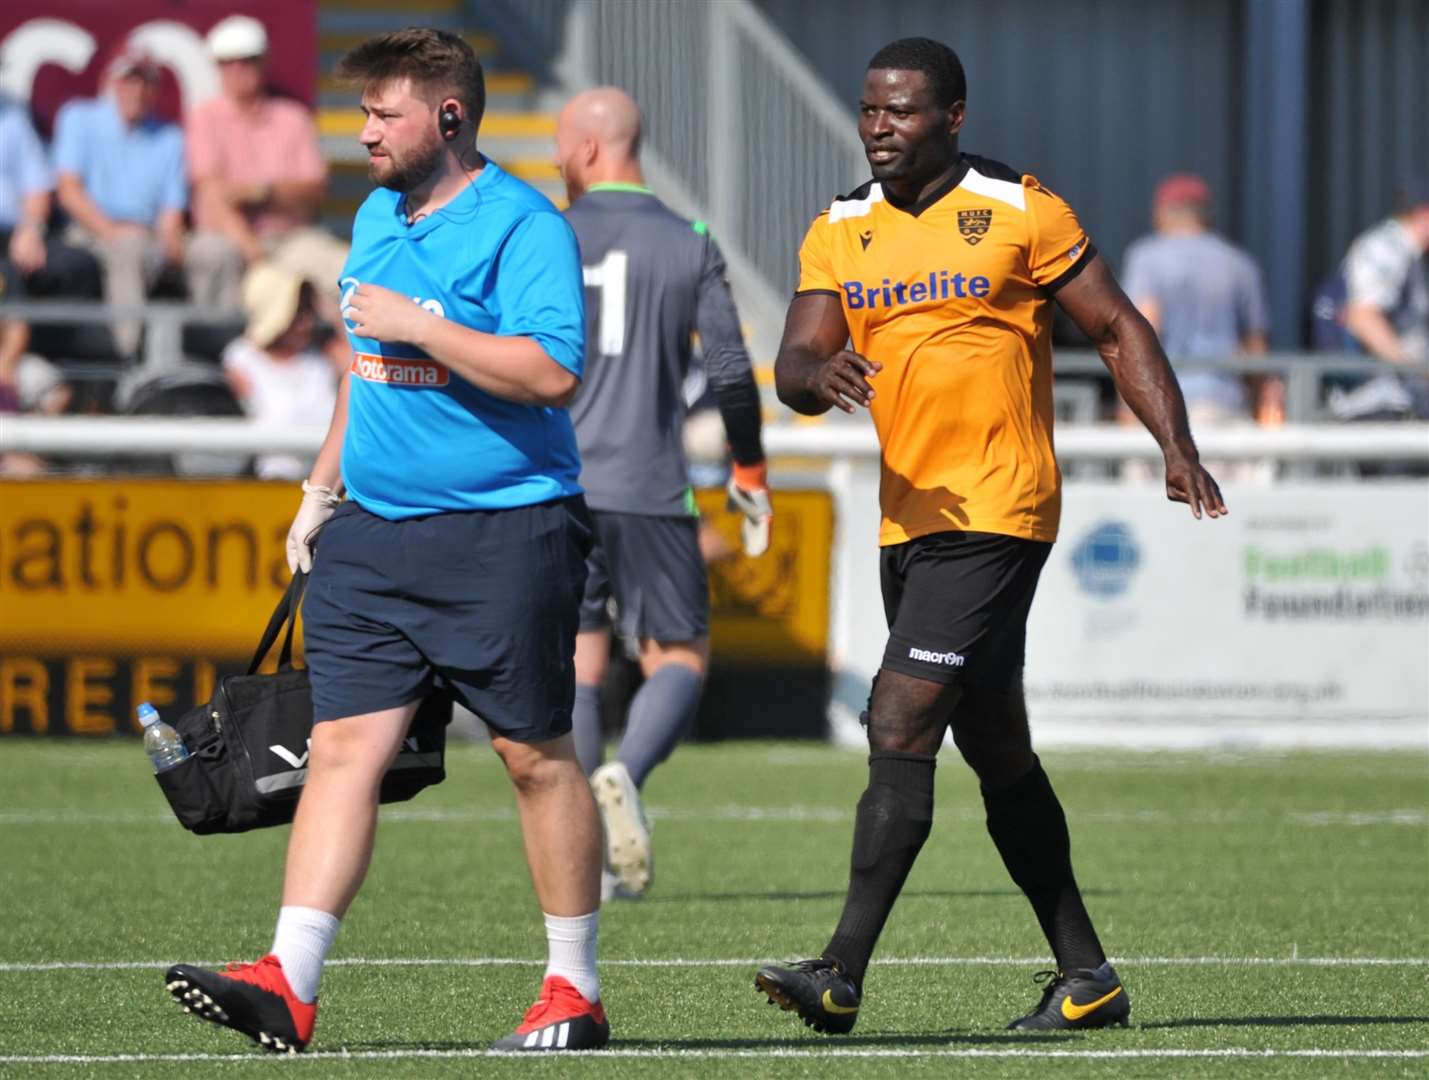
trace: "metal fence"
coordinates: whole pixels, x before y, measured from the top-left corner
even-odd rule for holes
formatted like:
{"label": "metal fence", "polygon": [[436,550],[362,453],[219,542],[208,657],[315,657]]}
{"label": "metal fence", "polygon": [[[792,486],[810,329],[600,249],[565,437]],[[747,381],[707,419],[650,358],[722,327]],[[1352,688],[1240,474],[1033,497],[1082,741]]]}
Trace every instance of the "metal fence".
{"label": "metal fence", "polygon": [[[203,453],[211,454],[316,453],[326,433],[325,426],[265,425],[243,420],[196,418],[44,417],[10,416],[0,426],[0,450],[59,455],[110,456]],[[1266,458],[1286,462],[1390,461],[1429,464],[1429,424],[1419,422],[1338,425],[1289,424],[1276,427],[1212,427],[1198,433],[1198,445],[1204,458]],[[785,425],[765,430],[765,446],[771,456],[827,459],[838,462],[877,460],[880,450],[872,425],[864,424]],[[1141,428],[1109,424],[1067,424],[1057,428],[1057,453],[1063,461],[1109,462],[1127,459],[1158,460],[1162,454],[1150,435]]]}
{"label": "metal fence", "polygon": [[679,211],[706,217],[727,258],[743,313],[754,329],[756,355],[773,356],[787,301],[797,279],[797,250],[813,215],[868,176],[852,113],[842,107],[779,30],[752,4],[742,0],[532,0],[509,8],[556,58],[551,70],[569,92],[605,83],[625,87],[643,106],[646,116],[644,159],[649,178]]}

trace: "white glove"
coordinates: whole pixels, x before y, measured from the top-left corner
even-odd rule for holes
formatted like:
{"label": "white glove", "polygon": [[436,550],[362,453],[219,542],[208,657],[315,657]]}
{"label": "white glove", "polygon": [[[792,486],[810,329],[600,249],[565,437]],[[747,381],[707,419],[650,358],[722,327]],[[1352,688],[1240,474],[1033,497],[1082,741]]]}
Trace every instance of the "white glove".
{"label": "white glove", "polygon": [[768,550],[773,513],[767,482],[767,464],[762,462],[749,466],[734,465],[727,488],[727,508],[741,513],[744,517],[741,527],[744,550],[749,557],[758,557]]}
{"label": "white glove", "polygon": [[330,519],[343,500],[329,487],[311,484],[306,480],[302,482],[303,497],[287,536],[286,545],[287,563],[291,573],[296,574],[300,568],[305,573],[312,571],[313,553],[312,539],[317,530]]}

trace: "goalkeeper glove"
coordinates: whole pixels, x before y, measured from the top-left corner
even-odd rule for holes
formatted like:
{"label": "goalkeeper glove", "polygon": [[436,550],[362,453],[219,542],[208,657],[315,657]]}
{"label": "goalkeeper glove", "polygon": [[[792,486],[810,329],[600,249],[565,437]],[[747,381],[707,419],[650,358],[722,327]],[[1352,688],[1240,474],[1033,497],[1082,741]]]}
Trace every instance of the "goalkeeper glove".
{"label": "goalkeeper glove", "polygon": [[773,514],[767,480],[767,463],[762,461],[755,465],[734,464],[727,488],[727,509],[743,514],[741,529],[745,553],[752,558],[762,555],[768,548]]}
{"label": "goalkeeper glove", "polygon": [[296,574],[300,568],[305,573],[311,571],[313,563],[313,539],[316,533],[332,516],[342,500],[331,488],[312,484],[305,480],[302,484],[303,496],[300,506],[288,533],[286,543],[287,563],[291,573]]}

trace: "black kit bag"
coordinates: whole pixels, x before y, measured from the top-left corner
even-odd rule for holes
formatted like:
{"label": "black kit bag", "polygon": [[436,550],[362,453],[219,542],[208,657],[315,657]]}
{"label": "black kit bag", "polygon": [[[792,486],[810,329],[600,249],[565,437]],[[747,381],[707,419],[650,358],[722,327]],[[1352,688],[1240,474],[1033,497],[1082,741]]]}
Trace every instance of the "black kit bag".
{"label": "black kit bag", "polygon": [[[304,782],[313,721],[309,673],[292,665],[292,640],[307,574],[297,573],[276,607],[246,674],[224,676],[210,701],[183,714],[173,725],[191,753],[186,760],[155,775],[179,822],[196,834],[233,833],[291,823]],[[381,802],[402,802],[445,778],[444,759],[446,728],[452,713],[452,698],[440,691],[421,702],[402,747],[381,785]],[[259,675],[259,668],[286,626],[276,672]]]}

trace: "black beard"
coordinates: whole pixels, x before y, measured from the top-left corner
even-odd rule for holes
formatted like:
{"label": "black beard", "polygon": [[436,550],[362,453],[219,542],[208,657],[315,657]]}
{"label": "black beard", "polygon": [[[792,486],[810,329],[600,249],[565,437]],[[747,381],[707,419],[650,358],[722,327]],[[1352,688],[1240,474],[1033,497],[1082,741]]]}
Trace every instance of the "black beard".
{"label": "black beard", "polygon": [[370,169],[370,178],[381,186],[405,194],[414,190],[426,182],[438,170],[446,147],[439,143],[433,143],[426,150],[419,152],[411,160],[398,165],[396,158],[391,158],[393,169],[388,178],[379,180]]}

